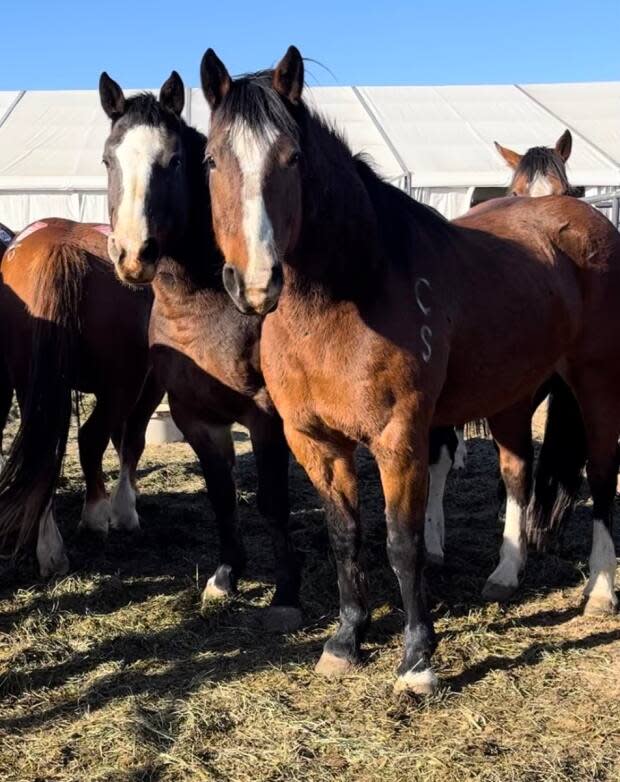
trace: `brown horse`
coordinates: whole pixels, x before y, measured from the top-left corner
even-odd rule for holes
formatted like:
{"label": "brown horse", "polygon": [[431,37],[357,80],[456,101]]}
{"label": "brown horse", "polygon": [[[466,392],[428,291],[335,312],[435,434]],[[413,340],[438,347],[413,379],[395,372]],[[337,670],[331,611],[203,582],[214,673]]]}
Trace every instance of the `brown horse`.
{"label": "brown horse", "polygon": [[549,195],[572,195],[575,189],[569,185],[566,170],[566,165],[572,150],[572,135],[568,129],[560,137],[553,148],[549,147],[531,147],[522,155],[502,146],[497,141],[494,146],[514,173],[509,188],[510,195],[539,197]]}
{"label": "brown horse", "polygon": [[[102,471],[102,458],[111,436],[118,450],[125,421],[136,403],[147,373],[148,348],[147,331],[152,298],[149,290],[135,290],[118,282],[106,250],[108,227],[83,224],[55,218],[36,222],[13,239],[0,264],[0,316],[3,356],[10,387],[15,389],[23,420],[0,477],[0,538],[18,547],[34,540],[38,529],[37,554],[42,576],[67,572],[68,562],[54,518],[52,500],[64,455],[70,422],[72,389],[96,395],[95,408],[79,430],[80,458],[86,481],[86,495],[81,517],[81,526],[105,534],[109,523],[116,527],[126,526],[127,513],[122,493],[109,501]],[[139,414],[143,430],[158,400],[140,397]]]}
{"label": "brown horse", "polygon": [[324,499],[337,567],[341,610],[338,630],[327,642],[317,670],[327,674],[344,672],[359,661],[359,646],[369,621],[365,572],[361,563],[357,482],[353,457],[357,442],[366,444],[378,462],[386,506],[388,556],[400,585],[406,620],[404,653],[396,688],[428,693],[437,684],[430,662],[436,639],[423,590],[423,537],[430,428],[486,417],[498,447],[507,496],[506,531],[499,564],[487,582],[499,597],[515,587],[525,560],[525,519],[531,484],[532,445],[530,424],[536,391],[555,372],[560,372],[578,397],[588,436],[588,475],[594,499],[594,529],[587,609],[609,611],[615,609],[615,556],[610,530],[620,428],[620,307],[620,236],[603,216],[575,198],[505,198],[451,224],[380,179],[364,161],[353,156],[341,137],[302,102],[304,61],[293,46],[275,69],[233,81],[212,49],[205,54],[201,68],[202,88],[212,110],[207,156],[214,231],[225,258],[223,282],[240,311],[265,315],[260,358],[267,386],[283,419],[289,445]]}
{"label": "brown horse", "polygon": [[[199,457],[220,535],[220,562],[202,594],[205,601],[232,593],[245,565],[245,554],[238,528],[236,490],[233,477],[234,455],[231,425],[238,421],[249,429],[258,471],[258,507],[270,524],[276,561],[276,590],[265,619],[273,628],[291,628],[300,624],[298,561],[288,535],[288,451],[281,421],[265,389],[259,359],[260,318],[247,318],[239,313],[224,290],[221,279],[222,259],[214,241],[209,217],[210,205],[204,165],[205,137],[181,120],[185,91],[180,77],[174,72],[161,89],[159,100],[148,93],[127,99],[119,85],[103,73],[100,83],[101,104],[112,123],[103,158],[108,170],[108,193],[112,230],[108,246],[119,277],[132,283],[151,283],[154,295],[149,333],[151,366],[158,383],[167,391],[173,418]],[[130,423],[123,441],[121,483],[131,495],[130,482],[122,480],[127,468],[133,470],[142,445]]]}
{"label": "brown horse", "polygon": [[[542,551],[556,530],[561,527],[577,495],[582,476],[575,466],[585,457],[585,442],[577,450],[560,441],[566,428],[566,413],[572,405],[574,420],[569,436],[575,440],[575,428],[579,426],[580,414],[570,392],[557,376],[538,393],[541,399],[549,392],[549,402],[546,432],[536,473],[537,490],[528,521],[528,541]],[[567,129],[553,147],[532,147],[521,155],[495,142],[496,148],[515,173],[508,189],[512,195],[539,197],[547,195],[574,195],[578,189],[570,186],[565,165],[572,151],[572,137]],[[466,447],[462,428],[454,429],[450,427],[436,429],[431,432],[431,455],[429,465],[429,485],[425,532],[425,543],[428,562],[443,564],[444,558],[445,524],[443,506],[443,499],[447,478],[452,466],[463,467],[466,454]],[[555,477],[550,484],[549,459],[554,460]],[[503,495],[503,482],[499,490]]]}

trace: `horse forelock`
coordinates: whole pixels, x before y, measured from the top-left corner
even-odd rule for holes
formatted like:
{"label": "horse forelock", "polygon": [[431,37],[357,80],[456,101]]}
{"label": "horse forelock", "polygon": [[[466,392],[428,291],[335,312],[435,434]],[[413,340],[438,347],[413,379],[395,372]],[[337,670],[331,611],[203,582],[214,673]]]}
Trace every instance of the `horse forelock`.
{"label": "horse forelock", "polygon": [[522,157],[514,173],[511,184],[512,189],[520,178],[525,177],[529,185],[553,177],[559,181],[563,194],[569,193],[571,189],[568,180],[564,163],[555,150],[547,147],[531,147]]}

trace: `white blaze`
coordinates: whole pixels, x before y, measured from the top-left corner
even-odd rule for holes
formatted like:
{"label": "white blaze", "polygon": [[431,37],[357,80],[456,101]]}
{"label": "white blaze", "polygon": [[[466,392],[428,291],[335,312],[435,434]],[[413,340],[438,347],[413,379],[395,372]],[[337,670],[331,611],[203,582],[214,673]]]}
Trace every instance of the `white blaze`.
{"label": "white blaze", "polygon": [[245,123],[240,123],[231,129],[230,138],[233,152],[237,158],[242,180],[243,229],[248,255],[248,265],[245,273],[246,299],[250,305],[259,305],[271,279],[273,267],[277,261],[272,225],[263,199],[263,181],[270,150],[277,136],[275,129],[268,129],[257,135]]}
{"label": "white blaze", "polygon": [[553,194],[553,187],[548,178],[537,173],[530,185],[529,194],[532,197],[541,197]]}
{"label": "white blaze", "polygon": [[137,126],[129,129],[116,149],[116,155],[122,175],[122,192],[116,215],[116,222],[113,236],[129,254],[136,255],[149,235],[146,211],[146,199],[153,166],[156,161],[162,159],[165,151],[164,137],[160,128],[149,126]]}

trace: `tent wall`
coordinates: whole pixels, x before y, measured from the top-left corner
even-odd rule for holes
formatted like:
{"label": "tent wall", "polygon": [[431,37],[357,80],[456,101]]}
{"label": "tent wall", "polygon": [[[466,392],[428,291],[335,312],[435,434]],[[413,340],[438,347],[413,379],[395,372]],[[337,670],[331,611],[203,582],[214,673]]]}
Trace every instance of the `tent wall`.
{"label": "tent wall", "polygon": [[[589,84],[414,87],[316,87],[307,89],[306,101],[344,134],[354,152],[367,153],[385,178],[452,219],[467,210],[474,187],[507,187],[511,174],[494,148],[493,140],[520,151],[536,145],[552,145],[568,126],[575,139],[567,173],[572,184],[588,186],[588,195],[606,188],[620,189],[620,82]],[[101,110],[97,91],[64,91],[0,92],[0,220],[17,230],[37,219],[52,215],[97,222],[108,219],[105,200],[106,180],[100,156],[110,123]],[[192,124],[206,131],[210,113],[200,90],[193,88],[186,91],[185,118]]]}

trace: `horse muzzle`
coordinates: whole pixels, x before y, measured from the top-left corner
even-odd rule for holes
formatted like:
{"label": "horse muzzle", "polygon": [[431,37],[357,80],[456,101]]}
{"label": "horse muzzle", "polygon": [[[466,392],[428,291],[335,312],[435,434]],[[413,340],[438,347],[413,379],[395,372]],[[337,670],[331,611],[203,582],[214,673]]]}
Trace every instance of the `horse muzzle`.
{"label": "horse muzzle", "polygon": [[222,274],[224,286],[237,308],[244,314],[255,314],[263,317],[276,308],[283,288],[283,274],[281,264],[274,265],[266,285],[247,285],[242,273],[234,266],[230,264],[225,264]]}
{"label": "horse muzzle", "polygon": [[112,233],[108,239],[108,253],[115,266],[116,273],[122,281],[136,285],[147,285],[154,279],[158,262],[160,258],[159,244],[156,239],[150,238],[143,242],[136,251],[120,242]]}

